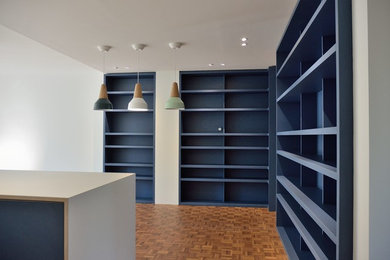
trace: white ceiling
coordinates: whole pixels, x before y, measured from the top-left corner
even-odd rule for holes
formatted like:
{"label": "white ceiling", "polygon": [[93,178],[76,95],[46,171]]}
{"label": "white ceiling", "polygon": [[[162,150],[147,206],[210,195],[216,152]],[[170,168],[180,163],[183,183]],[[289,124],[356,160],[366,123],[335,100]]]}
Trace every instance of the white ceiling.
{"label": "white ceiling", "polygon": [[[137,71],[136,52],[129,47],[133,43],[144,43],[148,45],[140,55],[140,71],[172,70],[174,66],[172,50],[167,46],[170,41],[185,42],[184,46],[176,52],[177,68],[181,70],[263,68],[275,64],[275,53],[277,45],[297,0],[61,0],[0,0],[0,23],[9,28],[96,69],[102,70],[102,57],[95,46],[105,44],[114,46],[107,56],[106,72]],[[248,47],[241,47],[240,43],[242,35],[248,37]],[[214,63],[215,67],[209,67],[208,63]],[[224,68],[219,63],[226,63]]]}

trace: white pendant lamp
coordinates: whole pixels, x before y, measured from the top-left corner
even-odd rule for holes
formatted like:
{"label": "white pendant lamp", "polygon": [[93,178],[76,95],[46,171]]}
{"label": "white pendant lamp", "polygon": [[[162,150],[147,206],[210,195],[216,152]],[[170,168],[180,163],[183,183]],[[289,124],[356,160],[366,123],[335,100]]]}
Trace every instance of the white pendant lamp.
{"label": "white pendant lamp", "polygon": [[[101,86],[100,92],[98,100],[94,103],[94,110],[98,110],[103,111],[111,110],[113,109],[113,105],[112,104],[108,98],[107,89],[106,85],[103,83]],[[113,47],[105,45],[103,46],[99,46],[97,47],[100,52],[102,52],[103,60],[103,77],[104,79],[105,69],[105,54]]]}
{"label": "white pendant lamp", "polygon": [[132,99],[128,104],[128,110],[135,111],[144,111],[148,110],[148,106],[144,99],[143,99],[141,83],[140,85],[139,80],[139,53],[147,46],[144,44],[132,44],[132,48],[137,51],[138,51],[137,58],[137,82],[134,88],[134,94]]}
{"label": "white pendant lamp", "polygon": [[[180,97],[178,85],[176,81],[176,61],[174,56],[174,61],[175,65],[174,68],[175,72],[175,76],[174,81],[172,85],[171,92],[169,99],[166,101],[165,105],[165,109],[172,110],[180,110],[185,108],[184,103],[181,99]],[[176,50],[180,48],[183,44],[184,43],[176,42],[171,42],[170,44],[169,42],[169,47],[176,52]]]}

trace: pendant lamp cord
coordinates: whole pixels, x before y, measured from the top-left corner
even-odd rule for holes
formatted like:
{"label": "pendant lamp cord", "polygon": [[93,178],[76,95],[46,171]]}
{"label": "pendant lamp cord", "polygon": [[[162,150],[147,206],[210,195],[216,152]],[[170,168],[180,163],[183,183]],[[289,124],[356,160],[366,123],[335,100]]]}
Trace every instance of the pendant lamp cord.
{"label": "pendant lamp cord", "polygon": [[140,50],[136,51],[138,52],[137,55],[137,83],[139,83],[139,60],[140,56],[139,58],[140,54]]}
{"label": "pendant lamp cord", "polygon": [[103,69],[102,67],[103,75],[103,83],[104,81],[105,72],[106,60],[106,56],[105,58],[106,54],[106,51],[103,51],[102,60]]}
{"label": "pendant lamp cord", "polygon": [[173,57],[174,63],[174,82],[176,82],[176,53],[177,49],[176,48],[172,51],[174,51]]}

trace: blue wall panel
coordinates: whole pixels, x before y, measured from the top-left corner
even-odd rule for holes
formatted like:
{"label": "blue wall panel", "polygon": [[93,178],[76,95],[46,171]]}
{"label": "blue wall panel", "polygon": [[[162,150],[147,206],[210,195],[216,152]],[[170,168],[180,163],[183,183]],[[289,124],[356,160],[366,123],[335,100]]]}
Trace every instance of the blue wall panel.
{"label": "blue wall panel", "polygon": [[0,260],[46,260],[64,260],[64,204],[59,202],[15,201],[17,200],[0,200]]}

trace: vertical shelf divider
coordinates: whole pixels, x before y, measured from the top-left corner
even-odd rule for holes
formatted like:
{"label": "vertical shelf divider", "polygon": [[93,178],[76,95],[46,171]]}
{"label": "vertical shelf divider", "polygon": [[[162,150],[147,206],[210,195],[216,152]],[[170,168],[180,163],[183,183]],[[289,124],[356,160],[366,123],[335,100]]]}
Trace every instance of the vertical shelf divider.
{"label": "vertical shelf divider", "polygon": [[269,68],[269,84],[268,82],[269,88],[269,131],[269,135],[268,139],[269,145],[269,173],[268,171],[269,186],[268,184],[269,189],[268,193],[269,199],[269,211],[275,211],[276,207],[276,68],[277,67],[273,66]]}

